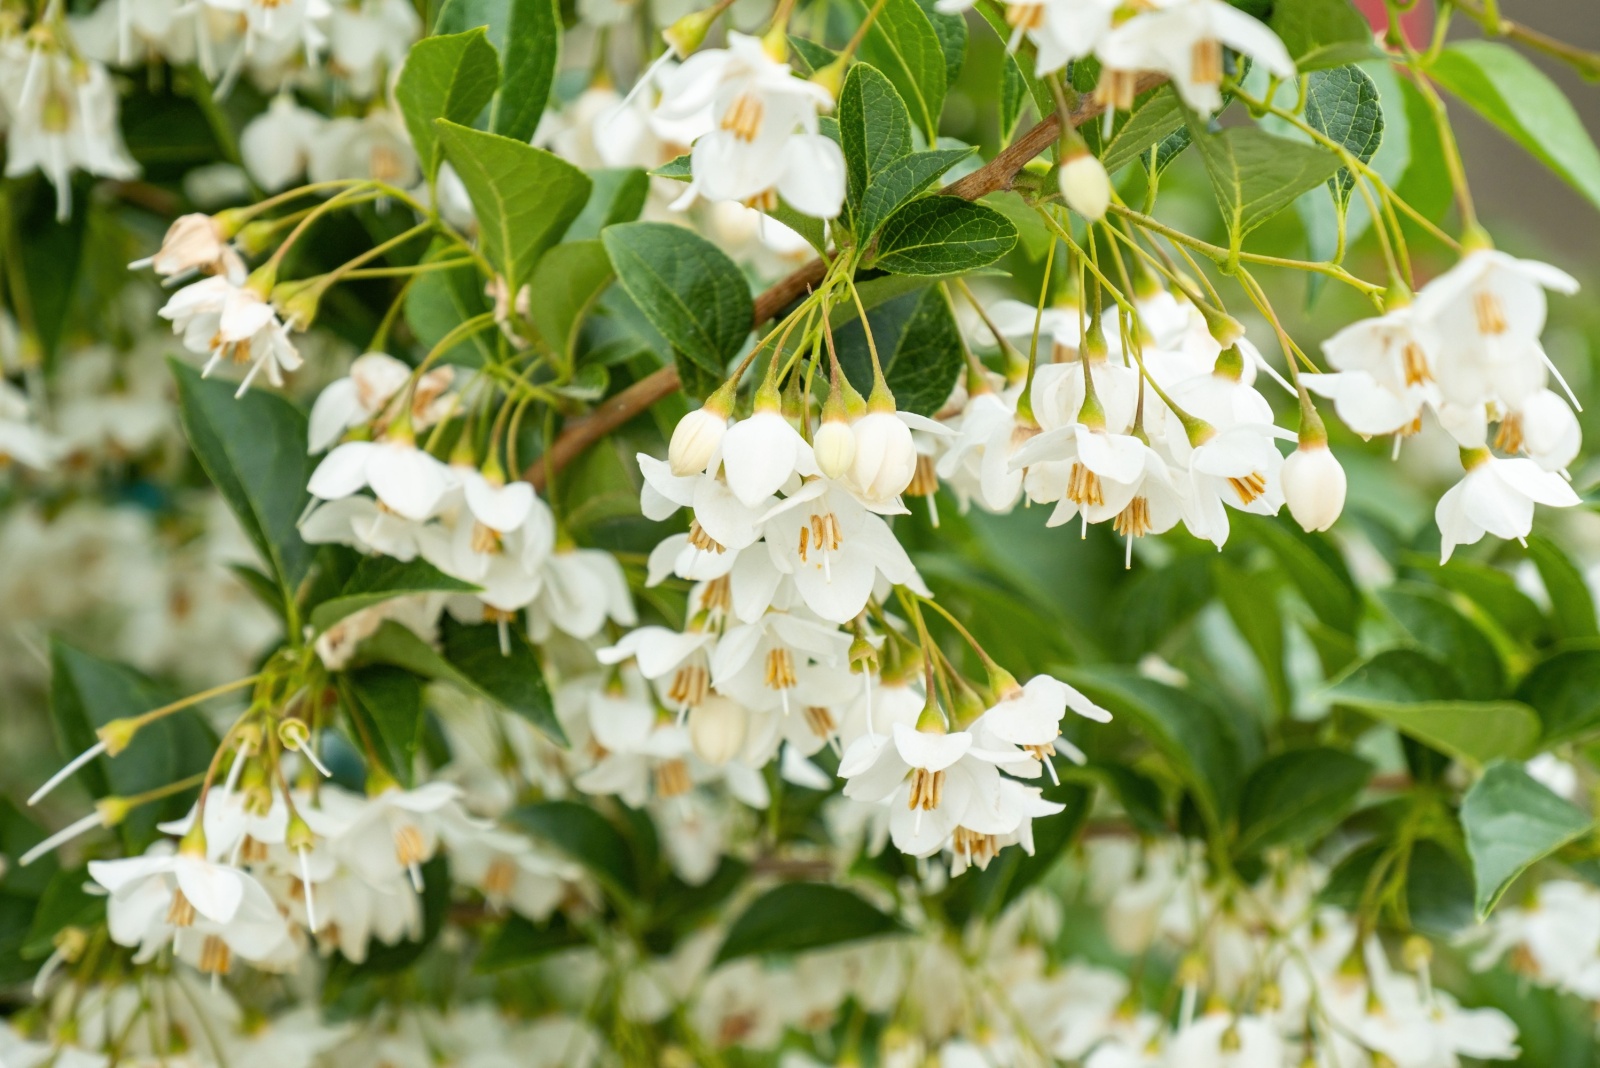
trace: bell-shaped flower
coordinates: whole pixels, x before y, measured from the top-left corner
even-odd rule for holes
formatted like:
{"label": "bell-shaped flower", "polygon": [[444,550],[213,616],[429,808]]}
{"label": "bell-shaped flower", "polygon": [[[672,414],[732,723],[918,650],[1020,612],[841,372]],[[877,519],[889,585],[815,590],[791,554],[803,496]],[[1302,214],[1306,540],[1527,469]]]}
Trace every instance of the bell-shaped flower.
{"label": "bell-shaped flower", "polygon": [[250,365],[237,394],[242,396],[258,373],[264,373],[272,385],[282,387],[284,372],[298,369],[303,361],[288,337],[288,327],[280,321],[276,309],[252,284],[240,285],[219,274],[188,285],[174,294],[158,313],[173,323],[174,332],[180,335],[187,350],[209,357],[202,374],[208,375],[224,359]]}
{"label": "bell-shaped flower", "polygon": [[370,487],[380,504],[405,519],[421,521],[431,517],[455,483],[450,468],[414,443],[407,433],[377,441],[350,441],[337,446],[320,462],[310,478],[308,487],[311,495],[326,501],[341,500]]}
{"label": "bell-shaped flower", "polygon": [[[328,384],[313,404],[309,419],[308,445],[311,453],[322,453],[350,428],[366,424],[386,414],[392,400],[404,389],[411,378],[412,367],[384,353],[369,352],[352,361],[348,375]],[[417,381],[411,392],[411,424],[414,430],[426,429],[444,417],[453,407],[453,400],[445,394],[454,379],[455,369],[447,365],[425,373]]]}
{"label": "bell-shaped flower", "polygon": [[158,251],[151,256],[129,264],[130,269],[149,267],[168,281],[184,277],[196,272],[226,276],[237,284],[243,284],[247,273],[243,262],[229,241],[225,229],[211,216],[199,213],[191,213],[179,217],[171,224]]}
{"label": "bell-shaped flower", "polygon": [[811,447],[774,406],[762,407],[758,397],[758,408],[752,416],[736,423],[726,431],[722,445],[722,462],[727,484],[738,501],[749,508],[755,508],[786,485],[797,475],[807,476],[819,473]]}
{"label": "bell-shaped flower", "polygon": [[802,609],[791,612],[770,612],[753,623],[729,627],[718,642],[711,656],[712,687],[754,711],[769,711],[781,708],[791,713],[805,704],[807,692],[819,673],[848,673],[847,655],[851,638]]}
{"label": "bell-shaped flower", "polygon": [[1531,532],[1535,503],[1556,507],[1576,507],[1582,501],[1561,475],[1545,470],[1531,459],[1504,459],[1481,452],[1463,458],[1469,466],[1463,478],[1440,498],[1434,515],[1442,536],[1442,561],[1448,561],[1456,546],[1476,543],[1487,533],[1503,539],[1524,540]]}
{"label": "bell-shaped flower", "polygon": [[625,627],[631,627],[638,622],[626,578],[615,556],[605,550],[559,547],[544,562],[543,585],[539,598],[530,608],[530,631],[535,641],[544,641],[554,628],[580,640],[588,640],[597,634],[608,620]]}
{"label": "bell-shaped flower", "polygon": [[1495,447],[1502,452],[1524,454],[1547,471],[1564,471],[1577,457],[1582,445],[1582,429],[1573,410],[1564,399],[1549,389],[1542,389],[1532,393],[1522,404],[1503,412],[1494,442]]}
{"label": "bell-shaped flower", "polygon": [[1283,459],[1273,442],[1274,427],[1241,424],[1216,434],[1192,450],[1186,499],[1189,508],[1183,520],[1190,532],[1221,547],[1227,539],[1229,527],[1225,506],[1263,515],[1275,515],[1283,503],[1280,475]]}
{"label": "bell-shaped flower", "polygon": [[[38,169],[55,188],[58,220],[65,221],[71,213],[71,173],[77,169],[98,177],[127,180],[136,176],[139,168],[129,155],[120,133],[118,94],[103,64],[81,59],[50,34],[13,34],[5,44],[4,73],[0,73],[0,92],[8,117],[5,176],[16,178]],[[35,29],[43,32],[48,24],[41,21]]]}
{"label": "bell-shaped flower", "polygon": [[246,172],[269,194],[288,188],[303,178],[308,165],[312,142],[327,121],[321,113],[300,105],[291,93],[283,92],[276,96],[266,108],[245,126],[240,136],[240,153]]}
{"label": "bell-shaped flower", "polygon": [[1069,710],[1079,716],[1100,723],[1110,722],[1111,714],[1074,687],[1049,675],[1036,675],[1020,688],[1012,681],[995,705],[985,711],[979,721],[989,736],[1019,747],[1046,767],[1051,767],[1049,757],[1061,733],[1061,721]]}
{"label": "bell-shaped flower", "polygon": [[[1166,74],[1187,106],[1208,115],[1220,108],[1224,46],[1248,57],[1279,78],[1292,79],[1297,69],[1281,39],[1266,25],[1223,0],[1170,0],[1150,8],[1142,9],[1111,31],[1096,49],[1103,68],[1102,82],[1144,71]],[[1118,108],[1125,106],[1121,99],[1112,100]]]}
{"label": "bell-shaped flower", "polygon": [[1426,285],[1418,294],[1413,314],[1438,336],[1441,378],[1449,376],[1458,362],[1492,364],[1525,356],[1520,343],[1537,339],[1543,331],[1548,311],[1546,289],[1569,295],[1577,291],[1578,283],[1563,271],[1538,261],[1519,259],[1486,247],[1469,252],[1458,264]]}

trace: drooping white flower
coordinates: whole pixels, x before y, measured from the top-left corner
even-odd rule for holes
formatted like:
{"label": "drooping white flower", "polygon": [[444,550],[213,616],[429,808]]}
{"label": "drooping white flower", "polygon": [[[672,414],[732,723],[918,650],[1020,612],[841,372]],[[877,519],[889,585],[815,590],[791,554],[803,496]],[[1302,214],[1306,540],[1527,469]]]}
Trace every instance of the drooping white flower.
{"label": "drooping white flower", "polygon": [[1436,381],[1439,342],[1427,321],[1418,318],[1414,304],[1388,310],[1383,316],[1361,320],[1346,327],[1323,343],[1323,350],[1335,372],[1324,374],[1301,374],[1301,380],[1309,391],[1333,400],[1339,419],[1363,437],[1408,432],[1415,428],[1424,404],[1439,404],[1440,392]]}
{"label": "drooping white flower", "polygon": [[266,192],[271,193],[286,189],[304,176],[309,161],[312,142],[327,120],[319,113],[301,106],[289,92],[283,92],[273,98],[269,106],[246,125],[240,136],[240,154],[247,172]]}
{"label": "drooping white flower", "polygon": [[275,387],[283,386],[283,373],[297,370],[304,363],[288,335],[290,328],[279,319],[277,310],[253,284],[238,285],[225,276],[213,276],[191,284],[176,292],[158,314],[171,321],[189,351],[209,357],[202,373],[208,375],[224,358],[249,366],[236,395],[242,396],[259,372]]}
{"label": "drooping white flower", "polygon": [[443,462],[404,438],[386,438],[379,441],[350,441],[337,446],[320,462],[310,478],[308,488],[312,495],[326,501],[341,500],[370,487],[380,503],[402,518],[418,521],[430,518],[454,483],[452,472]]}
{"label": "drooping white flower", "polygon": [[[1146,71],[1160,72],[1169,78],[1186,104],[1207,115],[1220,108],[1224,46],[1251,58],[1279,78],[1293,78],[1297,68],[1278,35],[1262,23],[1222,0],[1168,0],[1151,8],[1141,10],[1112,30],[1095,50],[1103,65],[1102,86],[1117,76]],[[1126,107],[1122,99],[1113,99],[1116,106]]]}
{"label": "drooping white flower", "polygon": [[728,425],[728,415],[708,405],[686,414],[675,427],[669,446],[668,461],[673,475],[682,477],[703,473],[711,459],[720,447]]}
{"label": "drooping white flower", "polygon": [[741,503],[754,509],[797,475],[814,475],[819,473],[811,447],[775,407],[762,408],[758,402],[758,409],[750,418],[739,421],[727,430],[722,442],[722,462],[728,486]]}
{"label": "drooping white flower", "polygon": [[[368,352],[352,361],[348,375],[328,384],[313,404],[309,419],[308,446],[310,453],[324,452],[348,429],[368,423],[387,412],[391,402],[411,380],[412,367],[384,353]],[[446,394],[456,375],[452,366],[435,367],[418,378],[410,394],[410,417],[413,430],[427,429],[453,410],[454,400]]]}
{"label": "drooping white flower", "polygon": [[1347,484],[1344,470],[1325,442],[1301,446],[1285,460],[1280,474],[1285,501],[1293,518],[1308,532],[1325,531],[1337,520],[1344,506]]}
{"label": "drooping white flower", "polygon": [[1476,543],[1487,533],[1503,539],[1523,541],[1531,531],[1535,503],[1556,507],[1575,507],[1582,501],[1561,476],[1543,469],[1532,460],[1497,458],[1482,452],[1465,459],[1470,466],[1463,478],[1440,498],[1434,515],[1442,537],[1442,561],[1448,561],[1456,546]]}
{"label": "drooping white flower", "polygon": [[227,276],[237,284],[243,284],[246,274],[243,262],[228,240],[225,230],[214,217],[198,213],[182,215],[171,224],[158,251],[150,257],[131,263],[129,268],[136,269],[148,266],[164,278],[175,279],[197,272]]}

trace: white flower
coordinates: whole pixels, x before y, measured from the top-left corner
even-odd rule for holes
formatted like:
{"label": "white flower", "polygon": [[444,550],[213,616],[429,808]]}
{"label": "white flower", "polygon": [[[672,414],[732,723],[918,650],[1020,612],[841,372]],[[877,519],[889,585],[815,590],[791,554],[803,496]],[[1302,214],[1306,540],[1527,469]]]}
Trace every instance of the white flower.
{"label": "white flower", "polygon": [[1208,115],[1220,107],[1224,46],[1251,58],[1279,78],[1293,78],[1297,69],[1282,42],[1266,25],[1222,0],[1167,0],[1152,9],[1141,10],[1111,31],[1095,50],[1107,73],[1153,71],[1167,75],[1186,104]]}
{"label": "white flower", "polygon": [[[395,413],[388,411],[391,402],[411,380],[412,367],[384,353],[368,352],[353,361],[347,376],[326,386],[313,405],[309,419],[308,448],[311,453],[322,452],[337,441],[347,429],[365,424],[382,415],[392,418]],[[410,397],[411,423],[414,430],[426,429],[453,411],[455,400],[445,392],[454,380],[455,368],[443,365],[423,374],[412,388]]]}
{"label": "white flower", "polygon": [[352,5],[334,7],[328,32],[331,64],[340,72],[340,86],[359,99],[369,99],[383,85],[382,72],[399,70],[410,46],[421,34],[422,24],[413,5],[403,0],[360,0]]}
{"label": "white flower", "polygon": [[1185,523],[1192,534],[1211,541],[1220,548],[1228,538],[1229,524],[1224,505],[1261,515],[1275,515],[1283,503],[1280,473],[1284,461],[1272,441],[1272,428],[1257,425],[1241,424],[1215,435],[1194,449],[1190,459],[1188,505]]}
{"label": "white flower", "polygon": [[1207,1014],[1179,1031],[1174,1037],[1168,1054],[1173,1064],[1193,1068],[1278,1068],[1288,1062],[1284,1042],[1276,1027],[1266,1019],[1252,1016],[1236,1017],[1224,1011]]}
{"label": "white flower", "polygon": [[60,444],[33,422],[27,397],[14,386],[0,378],[0,461],[15,461],[36,470],[44,470],[52,466],[61,450]]}
{"label": "white flower", "polygon": [[797,475],[814,475],[819,473],[811,447],[776,408],[759,408],[750,418],[737,422],[727,430],[722,443],[722,462],[728,486],[741,503],[755,509]]}
{"label": "white flower", "polygon": [[314,182],[357,179],[372,179],[404,188],[414,184],[421,178],[417,158],[398,113],[381,106],[360,118],[343,116],[329,120],[311,134],[307,146],[309,179]]}
{"label": "white flower", "polygon": [[409,791],[393,785],[370,797],[354,795],[333,786],[322,786],[320,797],[321,809],[304,813],[313,830],[328,839],[336,856],[371,887],[388,887],[405,877],[419,893],[422,887],[421,866],[431,858],[437,848],[442,821],[461,818],[457,803],[462,791],[451,783],[430,782]]}
{"label": "white flower", "polygon": [[303,363],[273,305],[252,285],[237,285],[225,276],[213,276],[184,287],[173,295],[158,314],[173,322],[174,332],[182,336],[185,347],[197,354],[210,356],[202,372],[206,376],[225,358],[250,365],[236,395],[242,396],[259,372],[274,386],[283,386],[283,372],[297,370]]}
{"label": "white flower", "polygon": [[1520,404],[1509,408],[1502,416],[1494,444],[1501,451],[1523,453],[1548,471],[1564,471],[1577,457],[1582,445],[1582,429],[1574,413],[1564,399],[1549,389],[1540,389],[1529,396]]}
{"label": "white flower", "polygon": [[224,230],[212,216],[198,213],[182,215],[171,224],[158,251],[152,256],[128,265],[135,270],[148,265],[158,274],[169,279],[180,278],[197,271],[226,276],[241,285],[246,277],[244,264],[227,239]]}
{"label": "white flower", "polygon": [[524,836],[448,818],[440,826],[448,846],[452,878],[480,890],[491,907],[497,909],[509,908],[534,921],[546,920],[581,874],[576,865],[548,856]]}
{"label": "white flower", "polygon": [[1463,478],[1441,497],[1434,514],[1442,536],[1442,561],[1448,561],[1456,546],[1476,543],[1487,533],[1503,539],[1524,540],[1531,531],[1535,503],[1556,507],[1575,507],[1582,501],[1561,476],[1544,470],[1530,459],[1500,459],[1484,453],[1467,461],[1470,465]]}
{"label": "white flower", "polygon": [[1060,169],[1059,183],[1064,198],[1071,209],[1092,223],[1103,219],[1109,207],[1112,192],[1110,180],[1102,163],[1086,150],[1067,159]]}
{"label": "white flower", "polygon": [[1331,527],[1341,513],[1345,502],[1347,482],[1344,470],[1325,443],[1301,445],[1284,463],[1280,474],[1285,501],[1293,518],[1308,532],[1324,531]]}
{"label": "white flower", "polygon": [[1438,336],[1442,379],[1448,376],[1457,362],[1493,364],[1520,356],[1520,343],[1539,338],[1547,317],[1546,289],[1569,295],[1576,292],[1579,285],[1568,273],[1538,261],[1518,259],[1493,249],[1479,249],[1468,253],[1458,264],[1426,285],[1418,295],[1413,313]]}
{"label": "white flower", "polygon": [[1302,374],[1301,379],[1309,391],[1333,399],[1339,419],[1363,437],[1408,432],[1414,427],[1425,404],[1438,404],[1440,397],[1436,376],[1438,341],[1427,322],[1418,318],[1412,304],[1348,325],[1322,344],[1333,374]]}
{"label": "white flower", "polygon": [[693,181],[677,205],[688,206],[698,195],[714,201],[732,200],[771,210],[780,196],[802,213],[832,219],[841,211],[845,190],[845,164],[838,144],[818,132],[818,112],[831,109],[833,100],[820,85],[793,76],[787,64],[773,61],[757,38],[730,31],[727,49],[699,50],[667,77],[658,114],[668,119],[689,117],[709,107],[712,129],[696,140],[692,154]]}
{"label": "white flower", "polygon": [[388,438],[376,442],[360,441],[345,442],[332,450],[313,472],[307,487],[312,495],[328,502],[346,498],[370,486],[378,501],[402,518],[418,521],[430,518],[454,483],[453,474],[447,466],[411,441]]}
{"label": "white flower", "polygon": [[726,414],[707,405],[686,414],[675,427],[669,446],[668,461],[673,475],[682,477],[703,473],[711,459],[720,447],[729,422]]}
{"label": "white flower", "polygon": [[[975,733],[981,733],[1021,748],[1054,772],[1049,757],[1061,734],[1061,721],[1069,709],[1079,716],[1100,723],[1110,722],[1111,714],[1072,686],[1049,675],[1036,675],[1020,688],[1013,683],[996,704],[985,712],[972,728]],[[1039,773],[1036,766],[1031,774]]]}
{"label": "white flower", "polygon": [[240,154],[246,170],[267,193],[284,190],[304,177],[314,137],[327,121],[320,113],[300,106],[291,93],[283,92],[276,96],[265,110],[250,121],[240,135]]}

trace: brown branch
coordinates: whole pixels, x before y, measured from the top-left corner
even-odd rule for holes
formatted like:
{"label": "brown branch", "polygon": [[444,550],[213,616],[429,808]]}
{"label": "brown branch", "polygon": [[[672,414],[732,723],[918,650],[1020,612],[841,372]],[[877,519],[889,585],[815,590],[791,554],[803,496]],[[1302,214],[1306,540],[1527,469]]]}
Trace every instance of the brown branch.
{"label": "brown branch", "polygon": [[[547,454],[532,463],[522,477],[542,490],[548,472],[559,471],[590,445],[680,387],[676,368],[669,365],[639,380],[586,415],[568,423]],[[1035,157],[1056,141],[1060,132],[1059,115],[1054,112],[1018,138],[986,165],[946,187],[941,193],[975,201],[991,193],[1010,189],[1017,174]],[[825,278],[826,264],[819,258],[802,266],[756,297],[754,303],[753,328],[758,328]],[[1104,108],[1086,95],[1069,116],[1074,127],[1103,115]],[[1164,80],[1158,75],[1145,75],[1139,81],[1137,91],[1143,93]]]}

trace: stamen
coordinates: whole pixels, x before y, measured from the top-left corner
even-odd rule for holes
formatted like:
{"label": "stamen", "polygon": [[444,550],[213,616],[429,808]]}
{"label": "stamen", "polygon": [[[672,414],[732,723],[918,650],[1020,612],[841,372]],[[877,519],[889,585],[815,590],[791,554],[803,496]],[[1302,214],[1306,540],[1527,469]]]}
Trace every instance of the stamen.
{"label": "stamen", "polygon": [[1264,493],[1266,488],[1266,481],[1263,475],[1253,471],[1250,475],[1241,478],[1229,477],[1227,481],[1245,505],[1250,504]]}
{"label": "stamen", "polygon": [[777,690],[787,690],[794,687],[797,683],[792,653],[787,647],[778,646],[768,652],[765,663],[765,686]]}
{"label": "stamen", "polygon": [[1191,78],[1194,83],[1202,85],[1219,85],[1222,79],[1222,47],[1220,42],[1214,39],[1202,39],[1193,45],[1191,57]]}
{"label": "stamen", "polygon": [[202,972],[217,976],[227,972],[231,962],[231,951],[226,943],[217,935],[207,935],[203,942],[198,966]]}
{"label": "stamen", "polygon": [[922,768],[915,768],[912,774],[911,787],[908,799],[908,807],[912,810],[932,811],[941,803],[946,774],[944,770],[932,771]]}
{"label": "stamen", "polygon": [[470,548],[474,553],[485,554],[499,553],[502,548],[502,539],[500,534],[492,528],[481,522],[475,521],[472,528]]}
{"label": "stamen", "polygon": [[482,887],[483,892],[488,899],[495,902],[506,901],[515,885],[516,867],[508,858],[499,857],[490,866],[485,874]]}
{"label": "stamen", "polygon": [[701,610],[715,615],[727,613],[731,609],[731,580],[727,575],[708,581],[701,594],[700,601]]}
{"label": "stamen", "polygon": [[1486,336],[1497,336],[1507,332],[1508,326],[1503,306],[1497,294],[1487,289],[1480,289],[1473,295],[1473,302],[1479,333]]}
{"label": "stamen", "polygon": [[1410,386],[1423,384],[1433,380],[1433,376],[1429,367],[1425,353],[1415,341],[1408,341],[1403,348],[1402,356],[1405,385]]}
{"label": "stamen", "polygon": [[687,794],[692,787],[692,781],[687,764],[681,759],[667,760],[655,768],[655,782],[657,795],[665,800]]}
{"label": "stamen", "polygon": [[1082,508],[1097,506],[1103,503],[1103,491],[1099,476],[1080,462],[1074,462],[1070,470],[1066,497]]}
{"label": "stamen", "polygon": [[184,928],[192,926],[196,917],[196,910],[186,897],[181,889],[176,889],[174,893],[165,917],[165,922],[174,927]]}
{"label": "stamen", "polygon": [[1505,453],[1516,453],[1522,451],[1525,443],[1521,413],[1509,413],[1500,422],[1494,442],[1495,448]]}
{"label": "stamen", "polygon": [[677,670],[668,691],[668,698],[684,709],[697,706],[704,702],[709,690],[709,670],[704,664],[684,664]]}
{"label": "stamen", "polygon": [[741,94],[734,100],[725,113],[720,124],[722,129],[731,132],[737,139],[750,143],[756,139],[760,131],[764,114],[764,104],[757,94],[748,91]]}
{"label": "stamen", "polygon": [[836,721],[828,708],[820,706],[806,706],[803,711],[804,716],[807,726],[817,737],[826,739],[833,735],[837,727]]}
{"label": "stamen", "polygon": [[698,520],[693,520],[688,533],[688,543],[696,549],[721,554],[725,551],[725,547],[709,536],[700,525]]}

